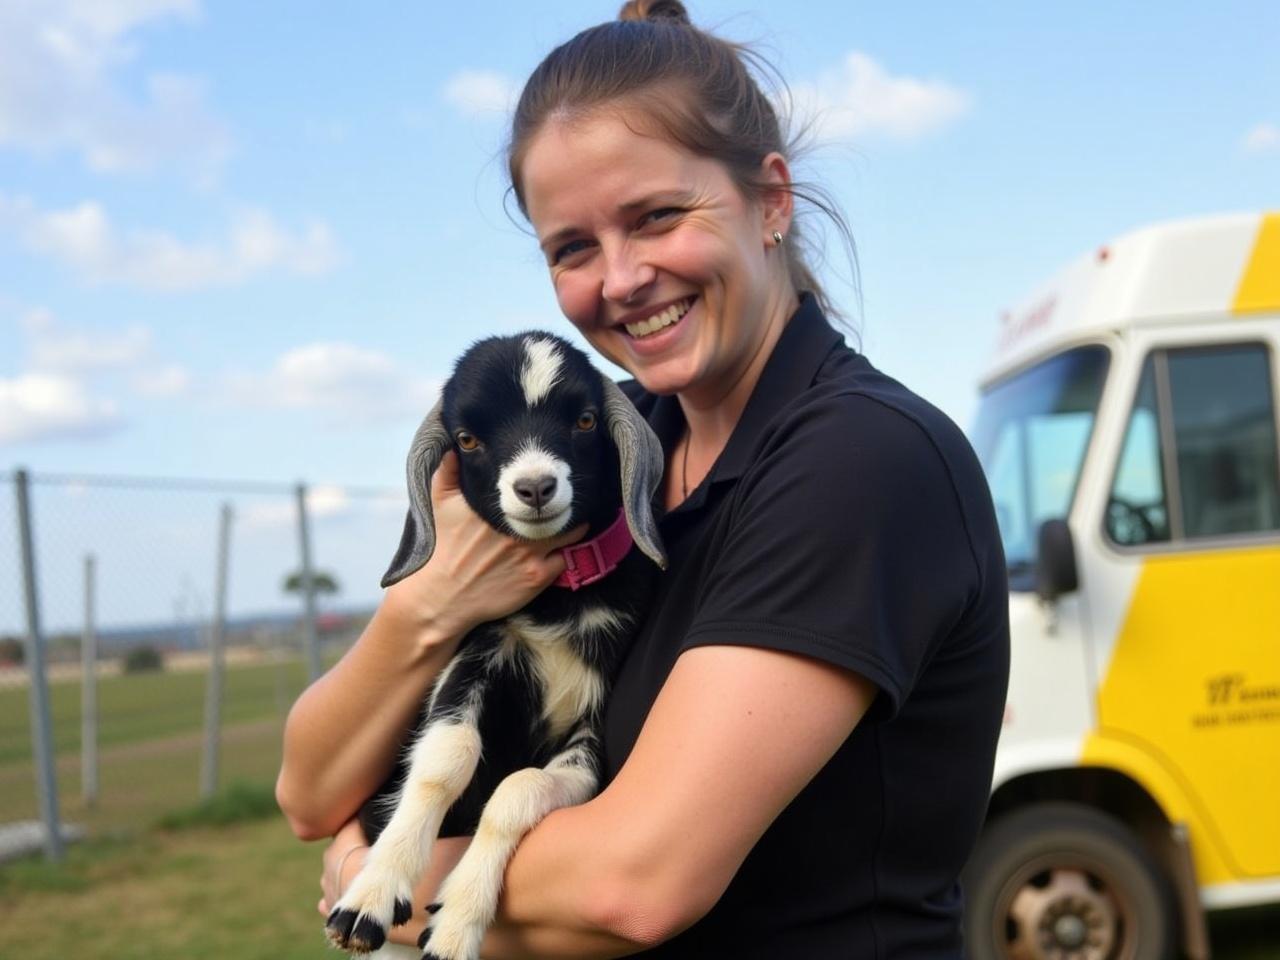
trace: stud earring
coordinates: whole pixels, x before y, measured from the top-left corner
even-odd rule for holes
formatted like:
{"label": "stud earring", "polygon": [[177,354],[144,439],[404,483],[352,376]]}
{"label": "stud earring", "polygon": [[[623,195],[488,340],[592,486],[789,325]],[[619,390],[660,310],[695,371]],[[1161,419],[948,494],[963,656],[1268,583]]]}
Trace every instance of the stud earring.
{"label": "stud earring", "polygon": [[772,238],[775,244],[779,246],[783,243],[784,238],[782,233],[777,230],[772,231]]}

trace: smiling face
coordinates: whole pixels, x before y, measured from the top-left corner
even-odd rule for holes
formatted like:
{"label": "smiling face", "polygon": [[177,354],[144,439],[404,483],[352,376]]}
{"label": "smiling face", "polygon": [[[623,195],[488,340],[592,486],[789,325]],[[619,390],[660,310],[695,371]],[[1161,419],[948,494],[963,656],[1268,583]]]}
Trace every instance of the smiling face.
{"label": "smiling face", "polygon": [[[562,311],[601,354],[631,372],[650,393],[676,394],[696,404],[715,405],[736,391],[748,391],[796,301],[783,257],[771,238],[774,229],[784,234],[790,222],[790,195],[781,188],[757,203],[744,196],[723,165],[662,138],[639,133],[611,112],[600,112],[580,120],[551,119],[533,138],[522,164],[521,179],[528,213],[544,252]],[[775,153],[762,165],[762,176],[786,184],[786,163]]]}

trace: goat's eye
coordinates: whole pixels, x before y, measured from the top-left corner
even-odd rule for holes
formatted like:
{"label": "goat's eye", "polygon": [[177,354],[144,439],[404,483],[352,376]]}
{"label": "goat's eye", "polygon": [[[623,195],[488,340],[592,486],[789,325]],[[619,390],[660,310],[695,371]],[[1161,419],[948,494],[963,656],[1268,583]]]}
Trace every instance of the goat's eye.
{"label": "goat's eye", "polygon": [[577,429],[584,431],[589,431],[595,428],[596,422],[596,416],[594,412],[590,411],[584,411],[578,418],[576,422]]}
{"label": "goat's eye", "polygon": [[458,446],[464,451],[472,451],[478,448],[479,444],[479,440],[472,434],[466,431],[458,431],[455,437]]}

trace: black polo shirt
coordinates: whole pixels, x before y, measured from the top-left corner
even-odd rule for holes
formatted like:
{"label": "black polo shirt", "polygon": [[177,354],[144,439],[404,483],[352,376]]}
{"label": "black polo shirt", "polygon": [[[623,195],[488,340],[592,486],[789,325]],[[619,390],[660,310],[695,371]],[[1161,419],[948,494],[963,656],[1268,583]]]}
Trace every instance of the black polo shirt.
{"label": "black polo shirt", "polygon": [[[766,831],[711,912],[687,931],[643,956],[667,958],[865,958],[960,958],[961,896],[957,879],[984,818],[1009,669],[1007,583],[1000,540],[985,479],[969,444],[951,420],[850,349],[807,295],[784,330],[724,451],[700,486],[659,522],[671,564],[610,697],[605,726],[606,779],[613,779],[634,744],[652,703],[681,652],[695,646],[727,644],[762,647],[809,656],[855,671],[877,684],[873,707],[835,755]],[[676,398],[648,395],[633,382],[623,385],[670,452],[685,423]]]}

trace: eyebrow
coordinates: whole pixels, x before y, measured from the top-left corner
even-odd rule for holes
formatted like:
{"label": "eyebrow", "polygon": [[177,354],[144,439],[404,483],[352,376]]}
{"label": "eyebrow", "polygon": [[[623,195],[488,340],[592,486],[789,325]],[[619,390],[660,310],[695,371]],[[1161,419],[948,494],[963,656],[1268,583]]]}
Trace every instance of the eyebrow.
{"label": "eyebrow", "polygon": [[[632,200],[621,203],[616,209],[619,213],[627,214],[646,207],[663,205],[665,203],[689,203],[693,195],[692,191],[679,188],[673,188],[654,191]],[[539,242],[539,247],[546,252],[560,243],[584,232],[579,226],[568,226],[554,232]]]}

